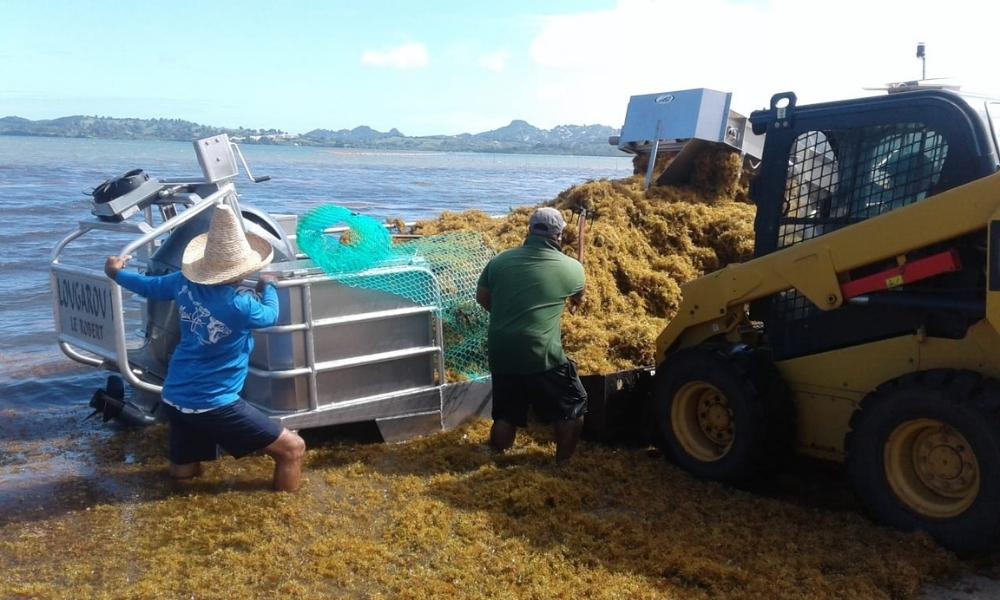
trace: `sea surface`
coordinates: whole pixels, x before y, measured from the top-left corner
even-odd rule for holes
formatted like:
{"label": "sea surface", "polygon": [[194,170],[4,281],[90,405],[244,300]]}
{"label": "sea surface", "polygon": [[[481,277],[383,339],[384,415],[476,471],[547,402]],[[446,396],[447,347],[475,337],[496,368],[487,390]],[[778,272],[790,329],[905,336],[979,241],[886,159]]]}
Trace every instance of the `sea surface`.
{"label": "sea surface", "polygon": [[[51,249],[81,221],[92,219],[88,191],[106,179],[138,167],[155,177],[199,177],[200,171],[191,143],[18,137],[0,136],[0,321],[0,413],[50,418],[72,407],[82,419],[92,392],[101,385],[108,374],[74,363],[58,350],[53,325],[48,269]],[[553,198],[562,190],[588,180],[629,176],[632,168],[630,158],[459,153],[402,153],[306,147],[249,145],[242,148],[255,176],[270,175],[272,180],[258,185],[242,178],[236,181],[243,202],[274,212],[301,214],[320,203],[336,203],[379,219],[400,217],[407,221],[432,218],[444,211],[479,209],[491,214],[504,214],[513,207],[536,204]],[[95,241],[69,246],[67,260],[101,269],[103,257],[123,247],[129,238],[96,236]]]}

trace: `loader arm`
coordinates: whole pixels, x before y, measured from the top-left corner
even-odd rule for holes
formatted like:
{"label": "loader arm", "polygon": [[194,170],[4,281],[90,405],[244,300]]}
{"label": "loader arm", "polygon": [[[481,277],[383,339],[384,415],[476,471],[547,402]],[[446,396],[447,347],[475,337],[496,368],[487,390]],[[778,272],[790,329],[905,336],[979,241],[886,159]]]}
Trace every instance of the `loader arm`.
{"label": "loader arm", "polygon": [[[982,229],[995,222],[1000,227],[1000,172],[896,210],[774,252],[744,263],[733,264],[682,286],[682,302],[677,313],[657,339],[656,364],[661,364],[668,352],[697,344],[716,336],[733,335],[739,326],[749,322],[747,303],[790,289],[795,289],[820,310],[827,311],[839,308],[844,300],[840,285],[844,274],[850,270],[869,265]],[[1000,330],[1000,290],[987,292],[986,318],[993,327]],[[996,266],[993,254],[998,249],[991,239],[990,267],[990,290],[1000,285],[992,273]]]}

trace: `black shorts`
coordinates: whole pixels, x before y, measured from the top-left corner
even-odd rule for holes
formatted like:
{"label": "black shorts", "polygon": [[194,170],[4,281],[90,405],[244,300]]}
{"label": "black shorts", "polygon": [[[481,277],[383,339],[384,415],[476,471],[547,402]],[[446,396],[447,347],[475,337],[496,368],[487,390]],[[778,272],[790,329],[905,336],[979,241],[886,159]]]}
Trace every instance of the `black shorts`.
{"label": "black shorts", "polygon": [[492,374],[492,416],[494,420],[501,420],[516,426],[526,426],[529,405],[533,410],[535,416],[543,422],[576,420],[586,414],[587,394],[577,374],[575,366],[572,361],[551,370],[535,374]]}
{"label": "black shorts", "polygon": [[284,428],[271,420],[259,410],[241,399],[216,409],[199,413],[184,413],[165,403],[170,419],[170,461],[175,464],[184,464],[217,459],[219,446],[236,459],[262,449],[275,442]]}

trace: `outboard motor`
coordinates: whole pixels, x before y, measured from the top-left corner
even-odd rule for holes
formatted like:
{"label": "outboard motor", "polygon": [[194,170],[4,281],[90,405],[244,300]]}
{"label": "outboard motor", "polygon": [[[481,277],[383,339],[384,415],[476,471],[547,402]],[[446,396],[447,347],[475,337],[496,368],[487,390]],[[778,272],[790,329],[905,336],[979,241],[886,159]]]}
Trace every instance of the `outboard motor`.
{"label": "outboard motor", "polygon": [[[100,220],[115,223],[123,221],[139,211],[139,202],[129,202],[125,199],[114,204],[107,204],[139,189],[149,182],[149,176],[140,169],[135,169],[112,179],[107,179],[87,194],[94,197],[94,206],[91,212]],[[129,210],[115,210],[115,204],[127,205]],[[151,190],[155,186],[145,186]]]}
{"label": "outboard motor", "polygon": [[133,215],[157,198],[163,187],[159,181],[153,180],[141,169],[133,169],[120,176],[106,180],[87,194],[93,197],[92,213],[99,219],[106,222],[121,222]]}

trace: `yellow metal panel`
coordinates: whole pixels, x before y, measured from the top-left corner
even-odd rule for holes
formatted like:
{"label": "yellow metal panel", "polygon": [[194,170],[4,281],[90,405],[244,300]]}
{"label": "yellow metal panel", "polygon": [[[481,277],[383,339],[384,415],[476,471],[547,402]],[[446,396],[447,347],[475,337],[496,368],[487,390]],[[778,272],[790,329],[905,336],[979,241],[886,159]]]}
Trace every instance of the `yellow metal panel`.
{"label": "yellow metal panel", "polygon": [[800,452],[826,458],[842,458],[851,415],[864,398],[881,384],[912,372],[943,368],[974,371],[989,377],[1000,378],[1000,336],[988,322],[982,321],[972,327],[964,339],[929,338],[915,334],[778,362],[776,366],[791,390],[797,413],[797,447]]}
{"label": "yellow metal panel", "polygon": [[791,391],[796,410],[797,428],[797,449],[801,452],[821,457],[843,460],[844,438],[848,430],[851,415],[865,396],[882,383],[915,370],[919,357],[917,335],[908,335],[891,339],[784,361],[776,363],[779,372]]}
{"label": "yellow metal panel", "polygon": [[925,343],[920,344],[919,370],[926,370],[943,368],[967,370],[977,372],[989,377],[1000,378],[1000,336],[990,323],[984,320],[971,327],[964,339],[954,340],[935,338],[928,338]]}
{"label": "yellow metal panel", "polygon": [[832,428],[829,424],[838,424],[849,423],[850,418],[857,406],[857,400],[837,395],[817,392],[799,391],[794,394],[793,399],[798,417],[797,428],[798,450],[802,453],[821,458],[840,461],[844,460],[844,437],[847,428],[837,426]]}
{"label": "yellow metal panel", "polygon": [[[992,325],[994,329],[1000,331],[1000,292],[992,291],[987,290],[986,305],[986,318]],[[995,268],[994,261],[1000,260],[1000,248],[993,247],[993,239],[988,240],[989,247],[987,256],[988,262],[987,273],[993,273]],[[1000,208],[991,217],[991,222],[997,222],[996,224],[1000,227]]]}
{"label": "yellow metal panel", "polygon": [[823,310],[829,310],[840,306],[842,302],[840,285],[829,247],[816,247],[814,252],[806,254],[796,253],[776,253],[773,271],[785,281],[782,289],[795,288],[816,306]]}
{"label": "yellow metal panel", "polygon": [[862,395],[866,394],[882,383],[916,369],[919,358],[918,335],[907,335],[899,337],[783,361],[777,363],[778,368],[788,385],[825,389],[837,394]]}

